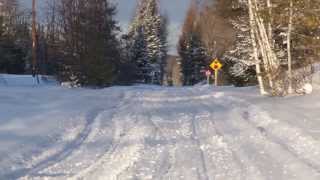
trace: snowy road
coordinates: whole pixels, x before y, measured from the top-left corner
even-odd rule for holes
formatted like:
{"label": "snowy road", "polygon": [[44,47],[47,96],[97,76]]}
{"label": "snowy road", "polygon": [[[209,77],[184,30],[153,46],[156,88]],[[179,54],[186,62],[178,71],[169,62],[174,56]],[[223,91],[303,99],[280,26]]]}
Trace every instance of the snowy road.
{"label": "snowy road", "polygon": [[117,87],[101,90],[68,90],[56,87],[27,88],[23,90],[7,87],[0,87],[0,111],[0,179],[83,179],[124,180],[253,180],[320,180],[320,112],[318,114],[320,93],[304,97],[278,98],[259,97],[254,88],[239,89],[226,87],[215,90],[207,87],[179,88],[167,88],[138,86],[136,87]]}

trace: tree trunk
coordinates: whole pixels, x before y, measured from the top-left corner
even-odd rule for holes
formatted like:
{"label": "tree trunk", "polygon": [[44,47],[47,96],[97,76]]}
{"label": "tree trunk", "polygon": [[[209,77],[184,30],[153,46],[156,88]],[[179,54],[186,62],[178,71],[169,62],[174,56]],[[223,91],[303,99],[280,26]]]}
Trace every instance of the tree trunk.
{"label": "tree trunk", "polygon": [[282,88],[278,82],[280,82],[278,78],[279,73],[280,63],[277,58],[275,53],[270,42],[272,42],[268,36],[268,32],[265,24],[263,19],[259,13],[258,14],[259,8],[257,0],[253,0],[252,2],[253,12],[254,19],[257,27],[256,30],[256,35],[260,46],[259,48],[262,55],[262,57],[264,64],[264,68],[269,81],[269,85],[273,94],[277,94],[281,93],[282,89]]}
{"label": "tree trunk", "polygon": [[267,5],[269,18],[268,25],[268,35],[270,42],[270,43],[273,48],[274,45],[273,40],[273,36],[272,21],[273,21],[272,18],[272,5],[271,0],[267,0]]}
{"label": "tree trunk", "polygon": [[293,77],[292,72],[292,63],[291,46],[291,37],[293,21],[293,2],[294,1],[290,0],[289,17],[288,27],[287,38],[287,44],[288,62],[288,76],[289,82],[288,89],[288,93],[291,94],[293,93],[292,80]]}
{"label": "tree trunk", "polygon": [[256,27],[254,19],[253,10],[253,8],[251,0],[248,0],[249,17],[250,21],[250,31],[252,46],[253,50],[253,54],[255,61],[256,70],[258,83],[259,83],[259,87],[261,95],[265,95],[267,94],[265,90],[265,89],[261,72],[260,60],[258,56],[258,52],[256,40],[255,31]]}
{"label": "tree trunk", "polygon": [[32,73],[33,77],[36,77],[37,73],[37,42],[36,21],[36,0],[33,0],[32,3]]}

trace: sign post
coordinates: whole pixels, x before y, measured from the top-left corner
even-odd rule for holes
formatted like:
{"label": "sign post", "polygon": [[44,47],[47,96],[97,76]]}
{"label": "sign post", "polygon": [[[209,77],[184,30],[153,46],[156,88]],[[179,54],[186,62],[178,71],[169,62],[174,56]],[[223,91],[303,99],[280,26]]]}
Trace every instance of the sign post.
{"label": "sign post", "polygon": [[218,86],[218,77],[219,71],[222,67],[223,66],[219,60],[217,59],[213,60],[213,61],[210,65],[210,66],[215,72],[215,86]]}
{"label": "sign post", "polygon": [[210,80],[211,72],[212,71],[208,70],[204,73],[206,73],[207,81],[208,86],[210,84]]}
{"label": "sign post", "polygon": [[218,86],[218,70],[215,70],[215,86]]}

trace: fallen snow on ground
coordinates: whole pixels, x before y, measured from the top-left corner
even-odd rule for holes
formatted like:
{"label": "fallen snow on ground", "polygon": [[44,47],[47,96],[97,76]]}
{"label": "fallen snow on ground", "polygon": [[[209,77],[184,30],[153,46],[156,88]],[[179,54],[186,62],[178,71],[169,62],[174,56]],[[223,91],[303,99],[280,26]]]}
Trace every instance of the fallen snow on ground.
{"label": "fallen snow on ground", "polygon": [[196,179],[207,180],[303,180],[320,180],[320,93],[317,89],[312,95],[281,98],[260,97],[256,88],[236,88],[230,87],[216,88],[205,86],[182,88],[165,88],[153,86],[116,87],[99,90],[79,89],[67,89],[58,86],[4,86],[0,87],[0,179],[83,179],[124,180],[139,179],[192,180]]}

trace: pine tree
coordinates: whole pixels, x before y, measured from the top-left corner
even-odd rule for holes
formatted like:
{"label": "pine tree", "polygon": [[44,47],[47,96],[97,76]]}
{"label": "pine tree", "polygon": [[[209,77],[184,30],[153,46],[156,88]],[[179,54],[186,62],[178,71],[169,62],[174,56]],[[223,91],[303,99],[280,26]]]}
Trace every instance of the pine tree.
{"label": "pine tree", "polygon": [[167,28],[168,26],[168,17],[164,16],[161,16],[161,20],[160,35],[160,69],[160,81],[162,84],[164,83],[165,69],[168,56],[168,42],[167,38],[169,33]]}
{"label": "pine tree", "polygon": [[[160,14],[158,5],[156,0],[141,0],[138,5],[136,14],[132,23],[129,29],[129,32],[127,36],[127,39],[131,45],[130,51],[132,55],[131,58],[137,63],[138,73],[138,77],[143,78],[138,80],[146,83],[161,84],[161,79],[163,72],[163,62],[166,55],[166,31],[165,29],[166,23]],[[145,58],[142,62],[141,57],[137,58],[138,54],[145,54]],[[142,41],[144,45],[136,45],[141,44]],[[138,38],[144,38],[142,39],[136,39]]]}
{"label": "pine tree", "polygon": [[118,72],[117,69],[120,57],[119,52],[119,44],[116,38],[116,33],[118,29],[116,22],[113,18],[115,14],[115,7],[111,4],[109,0],[97,0],[93,1],[75,0],[62,0],[59,12],[62,21],[61,25],[62,33],[62,42],[64,59],[63,68],[60,75],[63,80],[74,81],[81,85],[92,86],[108,86],[113,84]]}
{"label": "pine tree", "polygon": [[29,31],[28,16],[24,13],[19,10],[19,3],[15,0],[1,0],[0,3],[0,72],[5,73],[9,73],[20,74],[25,72],[26,62],[28,57],[29,37]]}
{"label": "pine tree", "polygon": [[252,44],[250,34],[250,28],[248,12],[246,3],[242,1],[237,0],[233,0],[229,16],[227,18],[231,23],[236,33],[236,39],[233,47],[228,50],[224,55],[224,57],[227,61],[230,67],[229,70],[230,75],[231,83],[238,86],[243,86],[256,83],[256,73],[254,68],[253,68],[255,64],[255,60],[253,55]]}
{"label": "pine tree", "polygon": [[147,48],[147,44],[144,32],[143,27],[140,27],[137,31],[133,38],[133,43],[131,49],[131,59],[134,59],[135,62],[137,67],[137,79],[142,81],[142,83],[145,83],[150,81],[149,78],[151,78],[147,75],[150,73],[149,71],[151,67],[148,67],[149,63]]}
{"label": "pine tree", "polygon": [[178,48],[178,52],[181,58],[181,62],[182,70],[184,85],[193,85],[205,79],[203,71],[207,67],[206,59],[205,50],[202,44],[200,33],[197,26],[198,16],[197,3],[192,3],[189,9],[184,23],[183,30],[182,34],[179,40]]}

